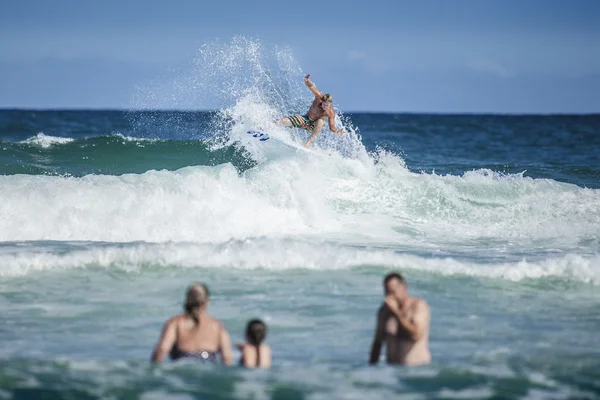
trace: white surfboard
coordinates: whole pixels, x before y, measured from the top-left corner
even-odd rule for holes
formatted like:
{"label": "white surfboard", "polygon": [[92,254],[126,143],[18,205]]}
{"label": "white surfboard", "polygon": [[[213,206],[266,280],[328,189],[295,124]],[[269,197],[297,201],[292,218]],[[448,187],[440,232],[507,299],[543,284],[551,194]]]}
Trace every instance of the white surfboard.
{"label": "white surfboard", "polygon": [[302,152],[311,153],[316,154],[313,150],[305,148],[303,144],[298,143],[289,138],[289,140],[285,140],[274,135],[269,135],[268,133],[257,130],[250,130],[246,133],[251,136],[257,140],[261,142],[266,146],[283,146],[291,150]]}

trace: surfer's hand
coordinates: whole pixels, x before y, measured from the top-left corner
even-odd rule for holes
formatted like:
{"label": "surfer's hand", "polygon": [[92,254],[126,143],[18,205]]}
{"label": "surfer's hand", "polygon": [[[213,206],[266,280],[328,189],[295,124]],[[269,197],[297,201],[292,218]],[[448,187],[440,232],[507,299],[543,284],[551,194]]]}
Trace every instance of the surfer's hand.
{"label": "surfer's hand", "polygon": [[396,314],[400,312],[400,308],[398,304],[396,299],[392,296],[389,295],[385,297],[384,302],[384,303],[387,307],[392,313]]}
{"label": "surfer's hand", "polygon": [[346,132],[343,128],[338,129],[340,130],[338,130],[337,129],[335,133],[339,136],[341,136],[347,133]]}
{"label": "surfer's hand", "polygon": [[309,78],[310,78],[310,74],[307,74],[304,79],[305,85],[310,88],[313,86],[313,85]]}

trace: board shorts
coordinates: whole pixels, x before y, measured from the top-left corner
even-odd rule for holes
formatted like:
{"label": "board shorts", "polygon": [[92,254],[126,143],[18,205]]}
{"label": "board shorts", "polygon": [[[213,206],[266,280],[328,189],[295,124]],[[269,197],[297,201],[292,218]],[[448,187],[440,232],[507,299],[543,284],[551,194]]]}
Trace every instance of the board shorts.
{"label": "board shorts", "polygon": [[311,132],[313,132],[315,128],[316,121],[313,121],[309,119],[307,115],[293,115],[293,116],[286,117],[291,121],[291,126],[295,128],[300,128],[305,129]]}

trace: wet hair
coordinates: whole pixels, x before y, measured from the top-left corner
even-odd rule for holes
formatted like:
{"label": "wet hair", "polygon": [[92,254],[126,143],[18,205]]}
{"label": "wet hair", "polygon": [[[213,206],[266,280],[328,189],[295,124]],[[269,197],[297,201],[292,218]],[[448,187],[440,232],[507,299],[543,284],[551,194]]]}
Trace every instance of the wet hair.
{"label": "wet hair", "polygon": [[394,279],[398,279],[402,284],[406,285],[406,282],[404,278],[401,274],[396,272],[393,272],[386,275],[383,281],[384,290],[388,289],[387,288],[387,285],[390,281]]}
{"label": "wet hair", "polygon": [[323,95],[321,99],[322,102],[325,102],[332,103],[332,98],[331,94],[327,93],[328,94]]}
{"label": "wet hair", "polygon": [[254,320],[249,321],[247,326],[246,335],[251,345],[259,346],[262,342],[266,336],[267,330],[266,324],[262,320],[256,319],[252,319]]}
{"label": "wet hair", "polygon": [[259,347],[265,338],[267,333],[267,326],[262,320],[258,319],[254,319],[250,321],[249,320],[246,331],[246,336],[250,344],[256,347],[257,357],[257,367],[260,366],[260,354]]}
{"label": "wet hair", "polygon": [[199,322],[197,314],[197,310],[206,305],[206,304],[209,299],[210,295],[208,287],[202,283],[198,282],[194,282],[188,287],[184,307],[186,314],[190,316],[194,320],[197,325]]}

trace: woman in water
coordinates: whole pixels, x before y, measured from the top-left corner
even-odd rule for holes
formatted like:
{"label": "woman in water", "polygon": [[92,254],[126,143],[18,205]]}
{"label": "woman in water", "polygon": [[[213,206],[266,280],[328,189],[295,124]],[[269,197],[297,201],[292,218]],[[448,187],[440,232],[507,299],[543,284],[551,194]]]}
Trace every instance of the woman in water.
{"label": "woman in water", "polygon": [[267,328],[264,322],[255,318],[248,323],[246,331],[246,342],[238,345],[239,349],[243,353],[239,364],[245,367],[252,368],[258,367],[267,368],[271,367],[271,350],[269,346],[263,343],[267,332]]}
{"label": "woman in water", "polygon": [[168,320],[165,325],[160,339],[155,348],[152,355],[152,362],[161,362],[168,354],[172,360],[183,358],[191,358],[206,362],[217,362],[217,354],[220,353],[223,364],[232,365],[232,355],[230,338],[228,332],[220,321],[207,315],[206,311],[209,303],[209,290],[203,283],[194,283],[188,288],[184,308],[185,312]]}

